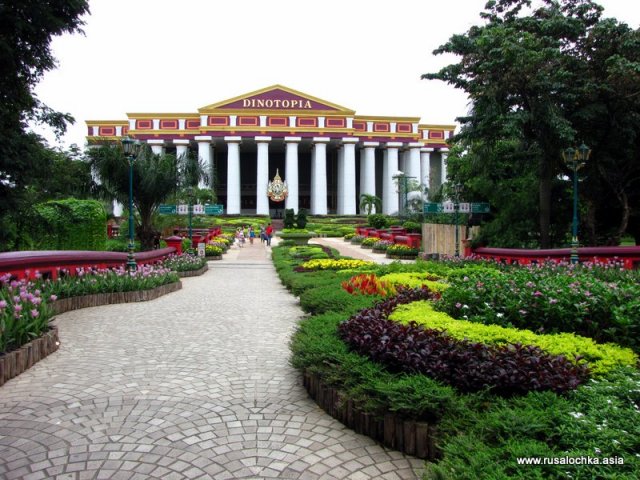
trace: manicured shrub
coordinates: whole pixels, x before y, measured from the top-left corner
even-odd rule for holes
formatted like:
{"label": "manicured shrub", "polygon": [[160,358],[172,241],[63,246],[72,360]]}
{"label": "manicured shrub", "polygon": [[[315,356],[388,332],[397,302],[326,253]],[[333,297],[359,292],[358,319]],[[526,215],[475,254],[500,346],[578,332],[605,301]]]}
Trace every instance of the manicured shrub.
{"label": "manicured shrub", "polygon": [[417,256],[419,252],[419,249],[413,248],[406,245],[398,244],[389,245],[386,250],[387,255],[394,256]]}
{"label": "manicured shrub", "polygon": [[285,228],[290,229],[294,228],[295,224],[295,214],[293,209],[285,209],[284,220],[283,219],[284,227]]}
{"label": "manicured shrub", "polygon": [[297,228],[302,229],[306,228],[307,222],[307,217],[308,213],[306,209],[303,208],[299,210],[295,221]]}
{"label": "manicured shrub", "polygon": [[554,355],[562,355],[574,363],[580,363],[587,362],[589,369],[593,374],[602,375],[622,366],[635,366],[639,358],[629,349],[610,344],[598,344],[591,339],[568,333],[548,335],[534,333],[528,330],[501,327],[497,325],[485,325],[462,320],[457,320],[442,312],[435,311],[430,302],[415,302],[410,304],[399,306],[388,319],[406,324],[413,322],[427,329],[432,329],[444,331],[450,336],[456,339],[492,345],[521,344],[539,347],[544,352]]}
{"label": "manicured shrub", "polygon": [[354,269],[362,267],[366,267],[375,265],[375,262],[361,260],[347,259],[321,259],[319,260],[313,260],[303,263],[301,267],[307,270],[333,270]]}
{"label": "manicured shrub", "polygon": [[300,294],[300,305],[305,312],[313,314],[319,314],[332,311],[336,312],[340,312],[347,315],[357,312],[359,310],[370,306],[380,296],[374,296],[352,295],[332,284],[313,288],[306,290]]}
{"label": "manicured shrub", "polygon": [[386,216],[382,214],[372,214],[367,216],[367,221],[368,225],[377,229],[385,229],[388,225],[388,221]]}
{"label": "manicured shrub", "polygon": [[388,282],[394,285],[402,285],[411,288],[418,288],[424,285],[428,287],[430,291],[441,292],[448,288],[448,284],[440,281],[438,281],[439,277],[428,272],[404,272],[402,273],[391,273],[381,276],[379,280]]}
{"label": "manicured shrub", "polygon": [[349,241],[353,238],[355,237],[355,233],[351,232],[353,233],[348,233],[343,236],[343,238],[345,241]]}
{"label": "manicured shrub", "polygon": [[405,221],[402,225],[405,230],[409,233],[420,233],[421,229],[421,224],[417,222],[409,221]]}

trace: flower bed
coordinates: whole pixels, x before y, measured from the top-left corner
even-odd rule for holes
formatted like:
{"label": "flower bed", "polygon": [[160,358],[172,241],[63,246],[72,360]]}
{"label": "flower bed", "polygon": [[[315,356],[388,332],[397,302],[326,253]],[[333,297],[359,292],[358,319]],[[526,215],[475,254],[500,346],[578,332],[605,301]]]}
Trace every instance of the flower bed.
{"label": "flower bed", "polygon": [[[464,393],[426,375],[396,370],[352,351],[338,335],[338,326],[350,316],[359,315],[349,297],[362,302],[378,299],[379,295],[366,293],[339,298],[327,312],[303,318],[291,342],[292,364],[304,372],[306,387],[319,404],[339,420],[393,448],[414,454],[403,443],[432,441],[433,450],[424,455],[428,458],[426,478],[459,479],[491,478],[520,479],[608,478],[635,480],[640,466],[640,433],[637,420],[640,407],[640,374],[635,368],[617,367],[571,390],[558,395],[553,389],[503,396],[487,391]],[[436,275],[446,282],[467,285],[470,294],[474,293],[475,283],[462,280],[480,273],[504,283],[506,289],[514,268],[488,262],[472,262],[459,259],[361,267],[363,272],[375,273],[379,280],[389,274],[426,273]],[[314,298],[331,297],[331,286],[342,290],[341,283],[352,278],[358,271],[351,273],[321,270],[296,274],[300,262],[288,256],[279,247],[274,250],[274,264],[284,283],[296,296],[322,285],[326,287],[321,293],[318,289]],[[523,456],[536,456],[552,458],[578,458],[582,456],[624,458],[624,462],[614,466],[575,464],[539,466],[519,465],[513,459]],[[620,278],[620,272],[602,271],[593,274],[599,281],[625,283],[630,277]],[[409,433],[417,424],[428,430],[419,437],[401,436],[406,424]],[[381,429],[393,426],[394,443],[388,443],[379,436]],[[503,307],[487,296],[486,300],[494,312]],[[558,270],[555,275],[564,275],[564,270]]]}
{"label": "flower bed", "polygon": [[456,338],[438,330],[422,328],[413,322],[409,325],[403,325],[386,318],[395,306],[422,298],[434,298],[426,289],[400,290],[398,296],[359,313],[340,325],[339,332],[341,337],[357,352],[385,365],[393,371],[423,374],[453,386],[462,392],[473,392],[488,389],[492,392],[501,395],[523,394],[532,391],[550,390],[559,393],[574,389],[588,378],[588,370],[586,366],[569,362],[565,356],[547,354],[537,347],[528,345],[510,344],[494,346]]}
{"label": "flower bed", "polygon": [[458,340],[467,340],[489,345],[514,345],[518,344],[537,347],[550,355],[562,355],[570,361],[579,364],[585,364],[593,374],[602,375],[622,366],[628,366],[633,367],[638,361],[638,357],[629,348],[623,348],[613,344],[598,344],[591,339],[568,333],[550,335],[536,334],[528,330],[501,327],[497,325],[485,325],[462,320],[457,320],[442,312],[435,311],[431,302],[414,302],[397,308],[388,319],[406,324],[414,324],[429,329],[441,331]]}
{"label": "flower bed", "polygon": [[386,252],[387,258],[408,259],[415,259],[418,255],[420,250],[404,245],[398,244],[394,244],[387,247]]}
{"label": "flower bed", "polygon": [[361,260],[347,259],[318,259],[308,261],[302,264],[301,267],[306,270],[332,270],[355,269],[362,267],[373,266],[375,262]]}

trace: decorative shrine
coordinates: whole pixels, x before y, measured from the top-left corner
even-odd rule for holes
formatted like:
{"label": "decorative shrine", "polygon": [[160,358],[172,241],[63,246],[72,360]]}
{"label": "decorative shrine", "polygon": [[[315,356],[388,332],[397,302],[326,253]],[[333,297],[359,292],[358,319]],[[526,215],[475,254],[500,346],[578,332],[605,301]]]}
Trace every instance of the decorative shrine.
{"label": "decorative shrine", "polygon": [[282,202],[287,198],[288,194],[288,189],[286,181],[283,182],[279,174],[278,168],[276,169],[276,173],[272,181],[269,181],[267,189],[267,194],[270,199],[274,202]]}

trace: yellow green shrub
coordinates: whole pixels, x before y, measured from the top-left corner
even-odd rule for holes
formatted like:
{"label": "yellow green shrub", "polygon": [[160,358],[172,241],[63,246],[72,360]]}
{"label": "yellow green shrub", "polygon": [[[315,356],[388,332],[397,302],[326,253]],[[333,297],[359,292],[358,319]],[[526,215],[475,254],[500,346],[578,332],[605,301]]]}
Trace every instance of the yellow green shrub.
{"label": "yellow green shrub", "polygon": [[300,266],[308,270],[333,270],[354,269],[362,267],[375,265],[375,262],[350,259],[319,259],[315,260],[311,260],[304,263]]}
{"label": "yellow green shrub", "polygon": [[621,347],[611,343],[599,344],[588,338],[569,333],[551,334],[537,334],[528,330],[501,327],[497,325],[486,325],[463,320],[457,320],[442,312],[435,311],[430,302],[421,301],[398,306],[389,318],[394,321],[406,324],[413,321],[426,328],[444,330],[451,336],[457,339],[467,339],[473,342],[498,345],[510,343],[514,344],[533,345],[550,354],[557,355],[562,355],[571,360],[577,357],[588,363],[593,375],[602,375],[620,366],[633,366],[637,363],[638,358],[631,349]]}
{"label": "yellow green shrub", "polygon": [[441,292],[448,288],[448,284],[438,280],[439,277],[433,274],[426,272],[406,272],[402,273],[392,273],[379,277],[380,281],[385,281],[392,285],[401,285],[413,288],[419,288],[423,285],[425,285],[432,291],[437,292]]}

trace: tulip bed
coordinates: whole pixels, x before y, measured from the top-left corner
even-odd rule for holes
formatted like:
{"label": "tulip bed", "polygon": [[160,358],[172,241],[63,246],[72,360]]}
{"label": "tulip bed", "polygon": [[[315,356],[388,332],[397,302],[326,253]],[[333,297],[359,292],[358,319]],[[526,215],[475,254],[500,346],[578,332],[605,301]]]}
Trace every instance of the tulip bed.
{"label": "tulip bed", "polygon": [[[418,261],[408,265],[341,264],[331,259],[331,270],[312,264],[313,269],[301,268],[303,260],[288,253],[288,247],[275,247],[273,259],[284,284],[299,297],[303,306],[312,315],[302,320],[291,342],[293,365],[322,379],[323,384],[339,390],[343,402],[348,401],[375,417],[389,412],[436,426],[438,459],[427,463],[425,479],[564,479],[565,478],[636,479],[640,469],[640,373],[638,372],[637,321],[639,272],[621,271],[614,265],[608,268],[541,265],[532,267],[505,266],[484,261]],[[518,457],[544,457],[565,460],[563,464],[519,465]],[[581,464],[567,460],[581,457],[599,458],[599,464]],[[316,311],[305,307],[310,302],[319,307]]]}
{"label": "tulip bed", "polygon": [[40,336],[49,329],[49,323],[54,314],[50,304],[59,298],[65,298],[102,293],[127,292],[139,290],[149,290],[160,286],[180,281],[177,272],[198,270],[206,263],[206,259],[187,254],[179,256],[170,256],[160,265],[139,265],[136,271],[128,272],[124,267],[111,269],[78,269],[74,276],[66,275],[62,269],[57,281],[39,279],[35,281],[12,280],[9,275],[0,276],[0,355],[17,348]]}

